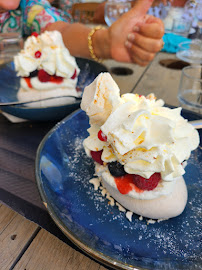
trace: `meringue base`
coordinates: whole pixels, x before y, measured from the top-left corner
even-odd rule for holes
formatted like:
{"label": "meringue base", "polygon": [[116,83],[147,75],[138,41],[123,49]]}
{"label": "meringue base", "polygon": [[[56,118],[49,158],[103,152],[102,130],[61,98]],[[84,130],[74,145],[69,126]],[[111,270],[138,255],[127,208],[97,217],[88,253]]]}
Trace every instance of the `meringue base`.
{"label": "meringue base", "polygon": [[154,199],[145,200],[141,199],[136,199],[128,195],[123,195],[116,189],[107,183],[102,176],[101,179],[103,185],[114,199],[124,207],[134,213],[147,218],[154,219],[167,219],[175,217],[181,214],[186,206],[188,194],[187,193],[187,188],[183,177],[181,177],[176,181],[175,186],[172,192],[168,195],[164,195]]}
{"label": "meringue base", "polygon": [[28,91],[22,88],[20,88],[17,94],[18,101],[21,102],[26,102],[36,100],[36,101],[41,99],[50,98],[55,98],[48,100],[40,101],[32,103],[25,104],[25,106],[30,107],[41,107],[56,106],[60,106],[68,104],[71,104],[75,102],[75,99],[72,97],[59,97],[62,96],[69,96],[67,95],[74,96],[78,96],[76,89],[72,89],[56,88],[53,90],[45,90],[39,91],[32,88],[28,89],[30,90]]}

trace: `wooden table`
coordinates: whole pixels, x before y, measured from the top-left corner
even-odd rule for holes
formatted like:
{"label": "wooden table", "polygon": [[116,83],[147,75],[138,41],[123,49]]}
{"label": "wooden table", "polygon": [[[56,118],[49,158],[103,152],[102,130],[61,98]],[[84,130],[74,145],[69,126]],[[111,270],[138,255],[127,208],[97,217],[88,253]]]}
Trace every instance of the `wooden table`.
{"label": "wooden table", "polygon": [[[0,203],[0,270],[6,270],[10,269],[19,270],[76,270],[101,270],[108,269],[90,258],[77,251],[34,223],[26,219],[6,206]],[[140,94],[148,94],[152,92],[155,93],[158,98],[163,98],[165,102],[171,105],[178,105],[177,98],[176,98],[181,71],[179,70],[173,70],[162,67],[159,63],[160,59],[171,58],[175,59],[175,55],[171,55],[164,53],[159,53],[149,67],[144,68],[129,64],[126,65],[117,63],[113,61],[105,61],[104,64],[110,69],[114,67],[124,66],[132,70],[133,74],[126,76],[120,76],[113,74],[112,75],[121,89],[121,93],[132,92],[136,92]]]}

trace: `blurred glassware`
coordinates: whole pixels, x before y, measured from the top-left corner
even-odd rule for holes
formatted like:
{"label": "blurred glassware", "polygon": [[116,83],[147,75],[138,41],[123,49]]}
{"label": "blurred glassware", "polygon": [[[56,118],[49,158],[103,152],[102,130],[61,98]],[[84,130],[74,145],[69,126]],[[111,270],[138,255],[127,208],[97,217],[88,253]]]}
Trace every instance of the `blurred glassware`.
{"label": "blurred glassware", "polygon": [[106,24],[109,26],[111,26],[120,16],[126,12],[128,12],[131,8],[131,3],[130,1],[120,0],[108,0],[105,5],[105,12],[104,16]]}
{"label": "blurred glassware", "polygon": [[176,55],[179,59],[189,63],[192,64],[202,64],[202,40],[197,39],[193,39],[195,40],[192,40],[180,43],[178,47],[178,51],[177,51]]}
{"label": "blurred glassware", "polygon": [[191,20],[187,19],[178,18],[174,18],[173,21],[173,23],[172,32],[178,35],[180,35],[186,37],[188,36],[191,28],[192,22]]}
{"label": "blurred glassware", "polygon": [[188,0],[184,6],[184,7],[183,19],[192,20],[192,22],[195,18],[196,8],[197,4],[195,0]]}
{"label": "blurred glassware", "polygon": [[182,69],[182,71],[178,94],[178,99],[180,103],[180,106],[186,109],[202,114],[202,66],[189,66]]}
{"label": "blurred glassware", "polygon": [[173,26],[173,21],[174,17],[176,19],[181,19],[183,15],[184,9],[181,7],[176,7],[168,6],[166,7],[167,9],[167,15],[164,19],[163,21],[165,30],[165,32],[172,32]]}
{"label": "blurred glassware", "polygon": [[13,32],[14,33],[11,32],[7,33],[0,33],[0,64],[6,63],[12,61],[14,56],[23,48],[23,39],[21,35],[21,33]]}
{"label": "blurred glassware", "polygon": [[197,19],[197,24],[198,28],[197,37],[198,38],[202,39],[202,0],[198,0],[197,3],[195,15]]}

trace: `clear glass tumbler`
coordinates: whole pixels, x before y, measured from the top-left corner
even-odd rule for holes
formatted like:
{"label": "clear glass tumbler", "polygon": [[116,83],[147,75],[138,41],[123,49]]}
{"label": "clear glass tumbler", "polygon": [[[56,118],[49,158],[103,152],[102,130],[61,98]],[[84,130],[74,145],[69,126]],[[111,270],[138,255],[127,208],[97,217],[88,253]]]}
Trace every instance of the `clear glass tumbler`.
{"label": "clear glass tumbler", "polygon": [[179,35],[186,37],[188,36],[192,23],[192,21],[187,19],[175,18],[173,20],[173,25],[172,32]]}
{"label": "clear glass tumbler", "polygon": [[1,33],[0,36],[0,64],[1,64],[12,61],[14,56],[23,48],[23,39],[21,35],[21,33],[10,32],[8,33]]}
{"label": "clear glass tumbler", "polygon": [[105,13],[104,15],[106,24],[109,26],[110,26],[122,15],[126,12],[128,12],[131,8],[131,3],[130,1],[118,0],[108,0],[105,5]]}
{"label": "clear glass tumbler", "polygon": [[178,98],[181,107],[198,113],[202,114],[202,66],[198,65],[199,66],[195,65],[191,66],[188,66],[182,69],[181,79],[180,82],[178,94]]}

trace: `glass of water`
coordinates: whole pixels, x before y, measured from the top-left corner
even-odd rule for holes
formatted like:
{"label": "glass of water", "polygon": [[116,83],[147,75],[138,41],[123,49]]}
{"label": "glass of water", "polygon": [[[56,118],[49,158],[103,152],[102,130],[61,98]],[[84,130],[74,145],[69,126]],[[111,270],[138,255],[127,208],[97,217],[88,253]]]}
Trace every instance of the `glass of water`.
{"label": "glass of water", "polygon": [[0,33],[0,64],[3,64],[12,61],[14,56],[23,48],[23,39],[21,35],[21,33],[13,32],[9,32],[7,33]]}
{"label": "glass of water", "polygon": [[197,22],[198,28],[197,38],[202,39],[202,0],[198,0],[197,3],[196,9],[196,13],[195,14],[197,18]]}
{"label": "glass of water", "polygon": [[191,40],[183,42],[178,45],[178,50],[176,54],[177,57],[182,60],[191,64],[201,64],[202,66],[202,40],[196,39],[192,40]]}
{"label": "glass of water", "polygon": [[202,66],[200,65],[192,65],[184,68],[182,70],[181,78],[179,88],[178,97],[180,104],[181,107],[198,113],[202,114]]}
{"label": "glass of water", "polygon": [[111,26],[120,16],[126,12],[128,12],[131,8],[131,3],[130,1],[118,0],[108,0],[105,5],[105,13],[104,15],[106,24],[109,26]]}

